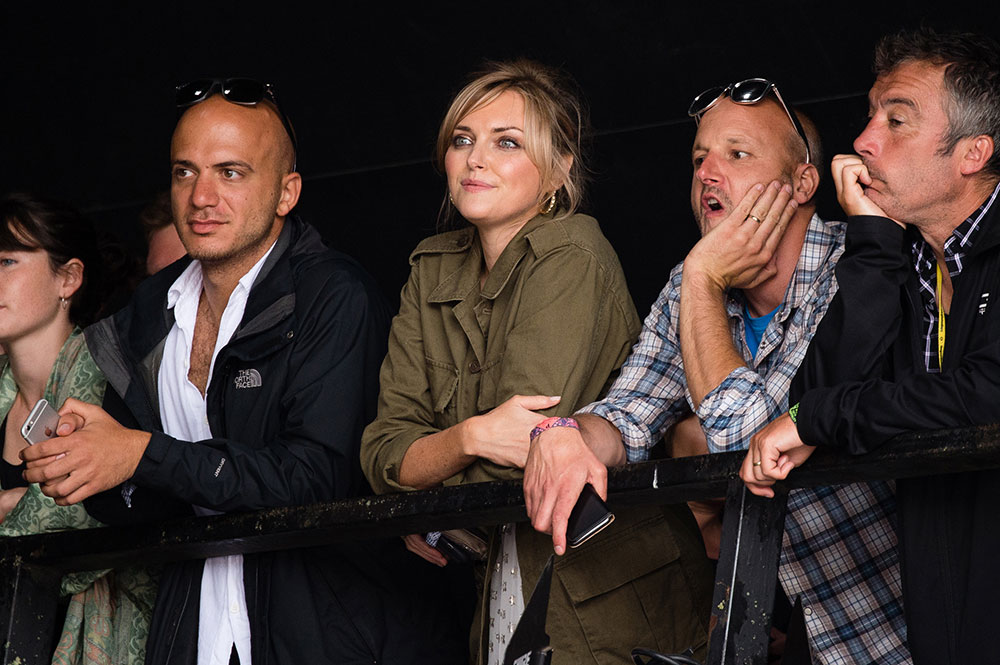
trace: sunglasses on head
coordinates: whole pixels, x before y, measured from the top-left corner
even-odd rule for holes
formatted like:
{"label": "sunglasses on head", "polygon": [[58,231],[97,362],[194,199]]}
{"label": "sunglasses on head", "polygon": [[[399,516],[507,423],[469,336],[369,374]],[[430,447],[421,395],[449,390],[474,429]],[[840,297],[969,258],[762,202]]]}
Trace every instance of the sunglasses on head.
{"label": "sunglasses on head", "polygon": [[273,105],[292,143],[293,149],[297,155],[297,142],[294,130],[289,120],[280,107],[273,86],[269,83],[262,83],[256,80],[247,78],[230,78],[228,79],[202,79],[189,82],[176,87],[175,102],[178,109],[184,109],[205,100],[214,94],[219,93],[229,102],[241,105],[252,106],[266,100]]}
{"label": "sunglasses on head", "polygon": [[773,92],[775,97],[792,123],[796,131],[806,145],[806,163],[811,163],[811,153],[808,140],[801,124],[796,116],[784,101],[776,85],[767,79],[759,78],[752,78],[725,86],[719,86],[708,89],[696,96],[689,107],[688,114],[698,123],[702,115],[727,96],[735,103],[739,104],[752,105],[761,102],[769,92]]}

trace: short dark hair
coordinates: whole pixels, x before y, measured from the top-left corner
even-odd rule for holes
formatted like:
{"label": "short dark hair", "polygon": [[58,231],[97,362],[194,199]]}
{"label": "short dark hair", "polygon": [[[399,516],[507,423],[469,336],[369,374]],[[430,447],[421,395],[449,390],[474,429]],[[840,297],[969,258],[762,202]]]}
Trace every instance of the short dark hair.
{"label": "short dark hair", "polygon": [[47,254],[52,271],[56,272],[72,259],[76,258],[83,262],[84,268],[81,286],[70,300],[69,317],[74,324],[82,326],[93,322],[101,308],[104,261],[99,250],[96,231],[91,221],[73,208],[60,202],[22,193],[14,193],[0,199],[0,251],[29,251],[42,250]]}
{"label": "short dark hair", "polygon": [[961,138],[988,134],[994,141],[994,153],[984,168],[984,172],[995,176],[1000,175],[1000,45],[991,38],[971,33],[955,32],[937,32],[928,26],[913,30],[905,30],[883,37],[875,49],[874,72],[877,77],[884,76],[906,62],[921,62],[944,67],[944,86],[950,96],[945,109],[950,124],[941,149],[942,154],[949,154]]}
{"label": "short dark hair", "polygon": [[157,194],[142,210],[139,214],[139,220],[145,235],[147,242],[154,233],[161,229],[173,225],[173,218],[171,206],[171,199],[169,190]]}

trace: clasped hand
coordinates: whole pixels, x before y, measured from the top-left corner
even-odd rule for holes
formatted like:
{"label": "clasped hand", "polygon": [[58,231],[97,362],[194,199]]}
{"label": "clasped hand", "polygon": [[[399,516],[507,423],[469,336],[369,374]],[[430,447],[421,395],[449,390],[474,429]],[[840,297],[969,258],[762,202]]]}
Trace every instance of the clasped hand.
{"label": "clasped hand", "polygon": [[501,466],[524,468],[528,455],[531,430],[540,422],[545,420],[545,416],[536,412],[558,405],[560,398],[556,396],[533,395],[529,396],[515,395],[485,414],[468,419],[468,435],[466,443],[466,453],[478,457],[485,458]]}
{"label": "clasped hand", "polygon": [[44,494],[53,498],[60,505],[69,505],[122,483],[133,475],[151,437],[149,433],[125,428],[98,406],[70,398],[61,408],[57,436],[25,448],[20,453],[27,466],[24,476],[28,482],[39,483]]}
{"label": "clasped hand", "polygon": [[812,446],[806,445],[799,437],[796,425],[786,413],[764,427],[753,436],[746,456],[740,470],[740,475],[752,493],[769,498],[775,496],[771,486],[777,481],[785,479],[790,471],[805,462],[816,449]]}

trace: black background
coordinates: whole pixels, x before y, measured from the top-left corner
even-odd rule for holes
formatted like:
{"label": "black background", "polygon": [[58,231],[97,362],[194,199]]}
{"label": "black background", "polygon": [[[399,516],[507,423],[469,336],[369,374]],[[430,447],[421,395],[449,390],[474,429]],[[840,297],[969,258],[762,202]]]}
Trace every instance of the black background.
{"label": "black background", "polygon": [[[595,136],[591,165],[595,176],[586,210],[595,215],[621,257],[640,314],[646,312],[671,270],[698,237],[688,203],[692,125],[685,112],[692,97],[707,87],[757,75],[778,81],[786,99],[813,115],[823,133],[827,155],[847,151],[865,121],[872,49],[879,36],[903,26],[973,29],[1000,37],[996,2],[881,3],[877,2],[611,3],[583,0],[572,3],[409,3],[394,8],[381,3],[310,4],[194,3],[48,5],[28,2],[0,7],[0,70],[3,74],[0,191],[28,190],[62,198],[86,210],[102,226],[143,252],[135,215],[156,192],[168,188],[168,142],[176,117],[172,99],[175,84],[203,76],[249,76],[274,83],[298,133],[304,190],[297,212],[317,226],[332,245],[356,257],[375,275],[388,298],[395,300],[408,272],[407,254],[420,239],[433,232],[444,184],[429,162],[437,127],[452,95],[483,60],[527,56],[567,69],[588,96]],[[822,190],[820,212],[828,217],[841,216],[828,184]]]}

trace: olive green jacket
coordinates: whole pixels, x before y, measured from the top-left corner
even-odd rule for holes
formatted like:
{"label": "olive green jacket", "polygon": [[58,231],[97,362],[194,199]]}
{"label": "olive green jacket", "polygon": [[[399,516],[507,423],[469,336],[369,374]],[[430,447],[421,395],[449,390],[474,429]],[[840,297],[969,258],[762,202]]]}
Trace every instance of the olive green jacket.
{"label": "olive green jacket", "polygon": [[[364,432],[361,454],[363,469],[376,492],[408,490],[398,482],[400,464],[409,446],[416,440],[493,409],[515,394],[562,395],[561,403],[549,413],[568,414],[604,395],[641,328],[616,255],[592,217],[576,215],[561,220],[540,216],[530,221],[507,245],[481,289],[482,250],[474,228],[437,235],[422,242],[411,255],[412,274],[402,292],[400,312],[393,321],[388,354],[382,368],[378,417]],[[691,645],[703,653],[712,577],[697,528],[686,506],[616,510],[617,522],[583,546],[556,559],[546,626],[555,649],[554,664],[626,665],[634,645],[678,652]],[[525,603],[552,549],[550,536],[537,533],[527,524],[519,524],[516,537]],[[523,471],[479,460],[445,482],[451,484],[520,478]],[[475,625],[472,638],[473,662],[484,662],[484,632]],[[483,593],[476,617],[485,616],[489,598]]]}
{"label": "olive green jacket", "polygon": [[[400,311],[392,323],[388,354],[382,367],[378,417],[364,432],[361,454],[362,466],[375,491],[383,493],[409,489],[398,484],[399,466],[409,446],[416,440],[493,409],[514,395],[561,395],[561,401],[550,413],[569,413],[597,399],[608,388],[641,328],[618,259],[593,218],[578,214],[560,221],[541,215],[528,222],[503,250],[481,290],[482,250],[473,227],[435,236],[422,241],[409,258],[413,269],[401,295]],[[448,484],[520,478],[523,471],[480,460],[448,480]]]}

